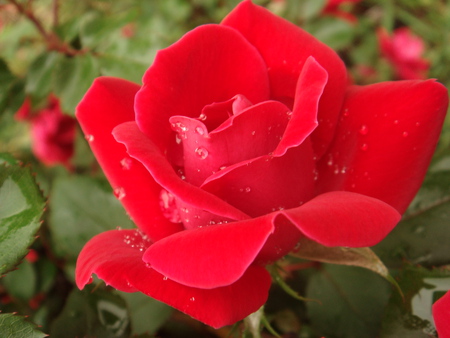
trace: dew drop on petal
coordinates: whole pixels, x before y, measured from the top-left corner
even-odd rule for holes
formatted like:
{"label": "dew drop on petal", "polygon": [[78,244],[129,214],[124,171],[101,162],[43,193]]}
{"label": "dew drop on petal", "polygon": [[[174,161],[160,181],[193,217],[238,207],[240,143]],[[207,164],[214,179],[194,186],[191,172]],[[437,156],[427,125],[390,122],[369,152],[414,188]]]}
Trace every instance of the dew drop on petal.
{"label": "dew drop on petal", "polygon": [[402,136],[406,138],[409,134],[408,135],[408,131],[407,133],[406,131],[402,133]]}
{"label": "dew drop on petal", "polygon": [[361,145],[360,149],[364,151],[367,151],[368,147],[368,145],[369,144],[365,143]]}
{"label": "dew drop on petal", "polygon": [[133,163],[131,158],[127,157],[123,158],[120,162],[120,166],[121,164],[122,169],[127,170],[129,170],[131,167],[132,163]]}
{"label": "dew drop on petal", "polygon": [[418,127],[420,126],[420,122],[416,122],[415,124],[417,128]]}
{"label": "dew drop on petal", "polygon": [[394,120],[394,122],[392,122],[396,125],[400,123],[399,122],[398,120]]}
{"label": "dew drop on petal", "polygon": [[202,127],[198,126],[195,128],[195,132],[200,135],[203,136],[205,133],[205,131]]}
{"label": "dew drop on petal", "polygon": [[178,208],[177,208],[175,196],[163,188],[160,193],[160,206],[164,216],[170,221],[174,223],[178,223],[182,221],[181,220]]}
{"label": "dew drop on petal", "polygon": [[251,188],[250,187],[246,187],[245,190],[245,192],[249,193],[250,191],[251,193]]}
{"label": "dew drop on petal", "polygon": [[206,159],[209,153],[208,152],[205,148],[201,147],[195,149],[195,152],[200,159]]}
{"label": "dew drop on petal", "polygon": [[85,139],[89,142],[93,142],[94,140],[94,136],[90,134],[86,134],[85,137]]}
{"label": "dew drop on petal", "polygon": [[368,127],[366,125],[362,125],[360,129],[359,128],[359,133],[362,135],[367,135],[368,131]]}
{"label": "dew drop on petal", "polygon": [[163,280],[166,281],[168,280],[168,277],[167,276],[163,276]]}
{"label": "dew drop on petal", "polygon": [[190,301],[194,302],[192,301],[195,301],[195,297],[192,297],[191,296]]}
{"label": "dew drop on petal", "polygon": [[123,187],[116,187],[113,192],[115,196],[118,200],[122,200],[126,195],[125,190]]}
{"label": "dew drop on petal", "polygon": [[199,120],[204,121],[207,119],[207,116],[203,113],[202,112],[198,118]]}

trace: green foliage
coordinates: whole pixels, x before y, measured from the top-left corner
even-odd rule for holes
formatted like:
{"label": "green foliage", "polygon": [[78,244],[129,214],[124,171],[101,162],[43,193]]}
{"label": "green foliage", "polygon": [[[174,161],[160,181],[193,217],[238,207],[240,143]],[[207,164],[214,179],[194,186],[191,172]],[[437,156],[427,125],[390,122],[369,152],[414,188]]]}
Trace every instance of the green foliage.
{"label": "green foliage", "polygon": [[2,337],[15,338],[40,338],[48,336],[36,329],[34,324],[28,322],[22,317],[11,314],[0,314],[0,334]]}
{"label": "green foliage", "polygon": [[40,219],[44,210],[44,201],[40,191],[35,182],[29,168],[23,168],[18,165],[6,165],[2,164],[0,168],[0,274],[3,274],[13,269],[27,253],[29,247],[35,239],[35,236],[40,226]]}
{"label": "green foliage", "polygon": [[61,177],[56,179],[53,185],[53,189],[50,194],[50,207],[53,211],[50,216],[49,220],[49,224],[53,239],[55,252],[58,256],[63,257],[67,260],[75,261],[84,244],[92,237],[104,231],[119,228],[132,228],[134,225],[125,213],[120,203],[112,193],[111,188],[108,189],[98,181],[85,176],[76,176],[67,178]]}

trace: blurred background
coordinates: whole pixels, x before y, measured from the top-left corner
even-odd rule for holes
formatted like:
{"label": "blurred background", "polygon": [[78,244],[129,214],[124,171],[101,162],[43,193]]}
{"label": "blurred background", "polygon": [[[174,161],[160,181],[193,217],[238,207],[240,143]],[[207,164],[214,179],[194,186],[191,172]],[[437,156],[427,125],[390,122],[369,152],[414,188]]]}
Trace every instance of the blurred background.
{"label": "blurred background", "polygon": [[[62,1],[58,0],[0,0],[0,183],[0,222],[7,230],[0,230],[0,337],[13,330],[11,337],[44,337],[43,332],[53,337],[225,337],[244,334],[242,324],[214,331],[163,304],[142,295],[117,292],[98,280],[81,292],[74,285],[74,269],[77,256],[84,244],[96,234],[115,227],[130,228],[134,226],[115,197],[96,162],[74,117],[75,108],[95,78],[102,75],[121,77],[138,83],[159,49],[169,46],[189,30],[203,23],[218,23],[240,2],[236,0],[123,0],[119,1],[97,0]],[[384,280],[369,270],[292,260],[303,267],[283,275],[284,281],[295,291],[309,298],[321,298],[323,307],[297,300],[275,285],[266,308],[267,321],[281,337],[432,337],[435,333],[428,306],[450,287],[450,228],[450,123],[447,119],[433,163],[424,185],[402,222],[375,250],[402,287],[404,299]],[[337,51],[347,66],[352,84],[363,85],[383,81],[435,78],[450,89],[450,2],[446,0],[275,0],[253,1],[303,28]],[[20,186],[33,186],[26,198],[37,212],[17,221],[20,226],[9,228],[5,222],[7,206],[20,204],[24,197],[12,186],[5,191],[10,176]],[[274,337],[267,328],[261,333],[265,337]],[[361,290],[355,296],[349,290]],[[375,293],[364,293],[370,287]]]}

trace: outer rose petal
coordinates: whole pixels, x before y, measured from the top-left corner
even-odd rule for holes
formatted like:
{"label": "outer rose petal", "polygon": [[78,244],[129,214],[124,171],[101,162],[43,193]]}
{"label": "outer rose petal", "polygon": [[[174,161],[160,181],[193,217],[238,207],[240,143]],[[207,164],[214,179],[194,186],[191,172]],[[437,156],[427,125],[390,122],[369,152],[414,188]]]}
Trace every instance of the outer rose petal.
{"label": "outer rose petal", "polygon": [[297,226],[301,232],[311,239],[321,244],[328,246],[368,247],[375,245],[380,241],[393,229],[402,216],[393,208],[387,204],[383,202],[370,197],[348,192],[339,191],[320,195],[311,200],[298,208],[286,210],[281,213]]}
{"label": "outer rose petal", "polygon": [[142,230],[146,232],[153,240],[157,240],[180,230],[182,225],[170,222],[163,216],[159,204],[159,196],[161,189],[148,172],[139,162],[129,157],[124,146],[118,143],[112,136],[112,130],[121,123],[134,120],[134,97],[139,88],[136,84],[116,78],[101,77],[95,80],[93,84],[77,108],[76,115],[95,155],[110,183],[130,216]]}
{"label": "outer rose petal", "polygon": [[147,169],[158,183],[165,189],[182,201],[199,209],[207,211],[213,214],[236,220],[241,220],[249,218],[243,212],[233,207],[227,203],[213,195],[201,189],[190,184],[179,178],[167,160],[151,140],[144,134],[140,130],[135,122],[127,122],[115,128],[113,133],[117,141],[126,145],[129,155],[139,160]]}
{"label": "outer rose petal", "polygon": [[400,213],[404,212],[419,188],[427,169],[438,139],[448,105],[447,91],[444,86],[432,80],[426,81],[409,81],[387,82],[362,87],[352,86],[348,91],[341,120],[332,145],[319,164],[318,191],[348,190],[377,198],[396,208]]}
{"label": "outer rose petal", "polygon": [[204,107],[215,102],[222,102],[230,99],[238,94],[243,94],[251,103],[257,103],[269,99],[269,85],[266,65],[257,50],[237,31],[228,27],[217,25],[203,25],[189,32],[180,40],[166,49],[159,51],[152,66],[146,72],[143,79],[144,84],[136,98],[136,120],[141,130],[150,137],[163,152],[170,144],[173,133],[168,122],[171,116],[176,115],[191,117],[199,117]]}
{"label": "outer rose petal", "polygon": [[433,316],[436,328],[438,332],[440,338],[450,338],[450,292],[447,292],[446,294],[434,303],[432,308]]}
{"label": "outer rose petal", "polygon": [[143,257],[144,261],[148,263],[157,271],[175,281],[187,286],[209,289],[229,285],[240,279],[247,269],[251,265],[268,238],[274,230],[274,226],[271,221],[269,216],[268,220],[259,218],[225,224],[215,225],[180,232],[155,243],[146,251]]}
{"label": "outer rose petal", "polygon": [[329,73],[329,78],[319,105],[319,125],[312,135],[313,145],[318,156],[323,154],[331,141],[338,118],[347,82],[347,76],[345,67],[342,61],[334,51],[311,35],[293,24],[271,13],[262,7],[254,5],[250,0],[242,1],[222,22],[223,25],[233,27],[243,34],[246,39],[258,49],[268,67],[271,90],[271,98],[276,99],[291,105],[295,96],[295,89],[299,75],[307,58],[313,56],[318,62]]}
{"label": "outer rose petal", "polygon": [[138,290],[183,312],[210,326],[217,328],[234,323],[259,309],[266,302],[271,282],[270,276],[264,268],[251,266],[237,282],[228,286],[207,290],[184,286],[168,279],[146,265],[142,260],[142,250],[151,244],[137,232],[133,230],[113,230],[97,235],[83,248],[77,263],[76,278],[78,287],[83,288],[89,281],[91,274],[95,273],[107,283],[120,290],[130,292]]}

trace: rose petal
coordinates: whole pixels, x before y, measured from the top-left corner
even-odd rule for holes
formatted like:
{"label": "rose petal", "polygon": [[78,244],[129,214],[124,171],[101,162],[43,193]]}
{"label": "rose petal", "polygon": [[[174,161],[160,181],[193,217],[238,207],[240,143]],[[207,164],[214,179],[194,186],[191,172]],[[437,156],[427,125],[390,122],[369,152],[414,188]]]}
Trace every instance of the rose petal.
{"label": "rose petal", "polygon": [[136,98],[136,120],[141,130],[151,138],[162,151],[166,150],[171,141],[173,133],[168,122],[170,116],[177,115],[192,117],[198,117],[205,106],[217,102],[223,102],[241,93],[254,104],[269,99],[269,86],[266,65],[256,49],[244,39],[240,33],[233,29],[218,25],[203,25],[189,32],[181,39],[171,46],[158,52],[153,64],[145,74],[143,80],[144,84]]}
{"label": "rose petal", "polygon": [[297,208],[282,211],[281,213],[297,226],[302,233],[311,239],[321,244],[328,246],[367,247],[375,245],[380,241],[393,229],[400,219],[401,215],[393,208],[387,204],[379,200],[366,196],[348,192],[338,191],[319,195],[305,204]]}
{"label": "rose petal", "polygon": [[147,169],[152,176],[162,187],[181,200],[188,204],[216,215],[226,217],[235,220],[242,220],[249,217],[243,213],[222,200],[211,194],[182,180],[175,172],[168,161],[150,139],[144,134],[140,130],[135,122],[128,122],[120,125],[114,129],[113,134],[117,141],[125,145],[130,156],[140,161]]}
{"label": "rose petal", "polygon": [[292,114],[292,118],[288,125],[283,137],[274,153],[274,156],[282,156],[289,148],[300,145],[311,133],[318,126],[317,118],[319,101],[328,79],[328,75],[325,69],[313,58],[309,57],[306,61],[299,77],[297,85],[293,110]]}
{"label": "rose petal", "polygon": [[202,122],[195,119],[179,116],[172,117],[171,121],[185,126],[181,139],[184,150],[184,167],[187,181],[195,185],[200,186],[206,178],[228,166],[273,152],[280,141],[288,123],[290,115],[289,109],[280,102],[272,101],[266,101],[250,107],[246,109],[238,115],[234,115],[217,129],[208,133]]}
{"label": "rose petal", "polygon": [[314,164],[312,148],[308,138],[303,144],[298,147],[290,149],[282,157],[264,156],[231,167],[222,171],[220,176],[211,177],[202,185],[202,189],[211,193],[241,210],[252,217],[260,216],[280,209],[297,207],[312,198],[314,193]]}
{"label": "rose petal", "polygon": [[[256,311],[266,302],[271,284],[271,277],[263,267],[250,266],[241,279],[228,286],[207,290],[189,287],[174,282],[147,266],[142,260],[142,253],[140,243],[149,244],[145,238],[139,239],[139,232],[132,230],[113,230],[101,234],[91,239],[82,251],[78,259],[76,274],[78,287],[82,288],[89,282],[91,274],[95,273],[108,284],[122,291],[131,292],[138,290],[183,312],[210,326],[218,328],[226,325],[230,325]],[[133,243],[129,242],[130,238],[134,239]]]}
{"label": "rose petal", "polygon": [[76,270],[76,284],[81,289],[90,282],[92,273],[94,273],[108,284],[119,290],[127,292],[133,292],[138,291],[128,283],[127,277],[131,270],[139,269],[146,265],[142,263],[142,256],[146,249],[150,246],[151,242],[137,230],[111,230],[102,233],[92,238],[83,248],[77,259]]}
{"label": "rose petal", "polygon": [[258,49],[268,67],[271,90],[271,98],[282,101],[287,104],[292,104],[295,96],[295,89],[299,75],[308,57],[313,56],[318,62],[329,73],[329,79],[322,96],[319,106],[319,125],[313,133],[312,138],[315,152],[318,157],[324,153],[332,139],[340,110],[343,101],[345,88],[347,84],[346,70],[342,61],[334,51],[308,33],[291,23],[273,14],[262,7],[254,5],[250,0],[241,2],[222,22],[223,25],[233,27],[243,34],[248,41]]}
{"label": "rose petal", "polygon": [[180,230],[180,224],[169,222],[163,215],[159,206],[159,196],[161,189],[148,172],[139,162],[129,157],[124,146],[118,143],[111,134],[112,130],[121,123],[134,120],[134,97],[139,88],[136,84],[116,78],[101,77],[95,80],[92,86],[78,106],[76,116],[79,121],[91,148],[104,172],[118,197],[130,216],[138,226],[150,236],[153,240],[157,240]]}
{"label": "rose petal", "polygon": [[440,83],[431,80],[427,81],[409,81],[389,82],[360,87],[354,86],[350,88],[346,98],[343,113],[334,142],[318,166],[319,170],[318,188],[320,192],[339,190],[352,191],[377,198],[396,208],[400,213],[404,212],[419,188],[429,164],[438,139],[447,108],[448,102],[447,90]]}
{"label": "rose petal", "polygon": [[184,231],[159,241],[152,245],[144,254],[143,260],[151,265],[153,269],[181,284],[194,287],[209,289],[229,285],[240,279],[255,258],[274,229],[272,222],[257,218],[233,223],[216,225]]}
{"label": "rose petal", "polygon": [[439,337],[446,338],[450,337],[450,292],[448,292],[434,303],[432,309],[433,317],[435,324],[437,332],[438,330]]}

